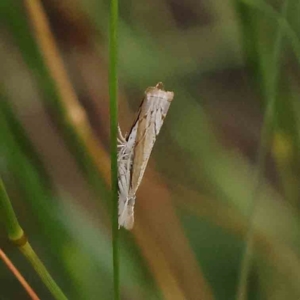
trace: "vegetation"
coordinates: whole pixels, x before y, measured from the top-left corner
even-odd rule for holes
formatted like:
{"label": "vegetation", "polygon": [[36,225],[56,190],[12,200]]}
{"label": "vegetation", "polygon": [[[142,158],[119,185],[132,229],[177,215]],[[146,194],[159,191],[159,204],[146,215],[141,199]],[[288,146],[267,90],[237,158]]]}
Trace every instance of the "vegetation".
{"label": "vegetation", "polygon": [[[300,300],[299,219],[300,132],[299,79],[300,48],[299,5],[296,0],[168,1],[119,2],[119,21],[117,2],[30,0],[16,2],[1,0],[0,15],[3,26],[0,32],[1,85],[0,90],[0,172],[2,181],[0,197],[1,205],[0,248],[11,260],[40,299],[115,299],[280,299]],[[160,81],[176,94],[155,147],[137,198],[134,230],[117,230],[116,149],[117,121],[125,133],[129,131],[145,89]],[[0,262],[0,299],[24,299],[29,296],[12,273]],[[23,230],[30,241],[22,255],[17,249],[21,244],[11,242],[23,236]],[[31,255],[39,262],[51,284],[29,264]]]}

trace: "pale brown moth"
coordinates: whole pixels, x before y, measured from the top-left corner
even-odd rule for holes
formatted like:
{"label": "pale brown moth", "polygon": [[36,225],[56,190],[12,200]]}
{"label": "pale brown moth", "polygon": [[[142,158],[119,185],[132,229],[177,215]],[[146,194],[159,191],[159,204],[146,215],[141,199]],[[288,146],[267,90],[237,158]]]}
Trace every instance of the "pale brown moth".
{"label": "pale brown moth", "polygon": [[136,197],[136,193],[142,179],[152,150],[157,136],[159,133],[169,108],[174,96],[174,92],[165,91],[162,83],[158,83],[155,87],[150,87],[146,89],[144,98],[141,104],[138,115],[127,138],[123,137],[119,129],[120,136],[119,140],[118,165],[119,206],[119,227],[122,226],[128,230],[132,229],[134,222],[134,206]]}

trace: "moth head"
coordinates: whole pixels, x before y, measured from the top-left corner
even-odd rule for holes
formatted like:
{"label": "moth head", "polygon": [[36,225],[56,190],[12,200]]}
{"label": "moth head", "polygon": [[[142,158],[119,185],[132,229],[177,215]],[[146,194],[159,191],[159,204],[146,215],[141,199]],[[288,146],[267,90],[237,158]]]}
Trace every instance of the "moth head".
{"label": "moth head", "polygon": [[158,89],[162,90],[166,90],[164,88],[164,86],[162,82],[158,82],[160,83],[157,83],[155,87]]}
{"label": "moth head", "polygon": [[164,92],[165,92],[166,97],[167,99],[167,101],[171,102],[173,100],[174,96],[174,92],[166,91],[165,91],[164,86],[162,82],[159,82],[155,87],[155,88]]}
{"label": "moth head", "polygon": [[164,98],[165,99],[169,102],[171,102],[172,101],[174,97],[174,93],[170,91],[165,91],[164,86],[162,82],[158,82],[155,87],[148,87],[145,92],[146,97],[149,96],[151,97],[156,96],[160,98]]}

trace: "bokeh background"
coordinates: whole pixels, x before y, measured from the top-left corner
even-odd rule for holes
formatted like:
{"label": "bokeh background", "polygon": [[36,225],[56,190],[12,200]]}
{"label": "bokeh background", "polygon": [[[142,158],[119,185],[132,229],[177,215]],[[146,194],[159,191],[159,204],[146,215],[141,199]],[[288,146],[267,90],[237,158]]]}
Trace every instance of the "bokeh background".
{"label": "bokeh background", "polygon": [[[174,91],[175,97],[155,146],[143,181],[137,195],[135,228],[130,232],[120,230],[121,299],[209,299],[247,299],[236,297],[241,275],[241,263],[247,244],[247,231],[252,223],[254,245],[248,277],[248,299],[300,300],[299,147],[300,137],[299,105],[300,9],[299,1],[259,0],[183,0],[120,1],[119,40],[119,122],[124,132],[128,132],[135,117],[145,89],[162,80],[167,90]],[[113,299],[113,284],[109,184],[110,178],[108,72],[108,35],[109,1],[93,0],[28,0],[20,1],[0,0],[1,25],[0,30],[0,172],[16,212],[34,248],[69,299]],[[0,226],[0,247],[12,260],[42,299],[52,299],[50,294],[19,251],[7,241],[4,228]],[[28,299],[26,293],[5,266],[0,261],[0,299]],[[268,105],[272,100],[276,108],[267,123],[271,129],[260,139]],[[265,164],[257,162],[259,149],[266,149]],[[44,21],[46,15],[50,31]]]}

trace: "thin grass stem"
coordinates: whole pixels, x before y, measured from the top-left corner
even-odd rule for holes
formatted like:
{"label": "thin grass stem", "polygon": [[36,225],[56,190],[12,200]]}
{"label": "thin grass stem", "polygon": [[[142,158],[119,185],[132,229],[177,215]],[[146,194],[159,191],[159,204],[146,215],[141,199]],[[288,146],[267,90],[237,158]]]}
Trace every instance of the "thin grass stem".
{"label": "thin grass stem", "polygon": [[[106,152],[105,151],[94,134],[85,111],[82,107],[78,99],[75,91],[69,79],[53,35],[44,9],[40,0],[24,0],[24,2],[40,53],[37,53],[38,57],[42,56],[40,69],[41,75],[38,80],[42,77],[46,78],[47,86],[43,80],[39,83],[46,89],[48,94],[46,99],[50,104],[55,116],[62,131],[67,144],[70,148],[78,164],[90,183],[98,194],[106,198],[107,194],[104,180],[109,178],[109,165]],[[105,175],[104,179],[100,176],[101,173]]]}
{"label": "thin grass stem", "polygon": [[0,249],[0,259],[4,262],[7,267],[13,274],[17,279],[23,287],[29,296],[32,300],[38,300],[40,299],[28,283],[18,270],[11,261],[6,255],[3,251],[4,250]]}
{"label": "thin grass stem", "polygon": [[32,248],[28,241],[23,245],[19,247],[19,249],[26,258],[31,264],[34,269],[53,296],[55,299],[62,300],[67,300],[67,298],[49,273],[44,265],[35,252]]}
{"label": "thin grass stem", "polygon": [[114,299],[116,300],[120,299],[119,276],[119,241],[118,218],[118,183],[117,178],[118,174],[117,157],[117,145],[118,123],[118,103],[117,99],[118,91],[117,60],[118,52],[118,39],[117,35],[118,17],[118,0],[111,0],[110,13],[110,21],[109,44],[109,81],[110,103],[110,131],[111,171],[112,208],[112,232],[113,262],[114,284]]}
{"label": "thin grass stem", "polygon": [[16,240],[21,239],[24,234],[24,233],[18,221],[13,208],[10,201],[3,183],[2,179],[0,177],[0,209],[1,219],[2,219],[9,239],[13,241]]}
{"label": "thin grass stem", "polygon": [[[256,171],[251,199],[253,200],[250,204],[248,224],[248,229],[246,235],[245,248],[241,264],[236,299],[239,300],[243,300],[247,299],[248,282],[248,278],[251,267],[251,263],[254,245],[255,221],[256,214],[260,201],[260,195],[263,185],[263,179],[266,156],[273,134],[275,115],[275,107],[277,92],[277,84],[279,75],[280,63],[280,55],[283,36],[283,27],[280,23],[279,26],[274,44],[272,56],[272,63],[269,74],[270,80],[268,85],[264,92],[267,103],[266,111],[264,117],[261,135],[260,145],[258,151],[257,156]],[[285,16],[287,11],[288,4],[288,0],[283,3],[282,10],[282,15]]]}
{"label": "thin grass stem", "polygon": [[238,0],[242,3],[243,3],[252,8],[262,12],[267,16],[274,19],[283,32],[285,33],[287,37],[290,42],[296,58],[299,64],[300,64],[300,41],[298,36],[294,29],[293,29],[288,21],[285,16],[275,10],[271,5],[266,2],[262,0]]}
{"label": "thin grass stem", "polygon": [[0,213],[3,220],[5,228],[7,232],[8,237],[13,244],[19,248],[19,249],[25,257],[31,264],[38,275],[49,290],[55,299],[60,300],[66,300],[67,298],[51,276],[44,265],[30,245],[25,234],[18,221],[15,213],[10,201],[3,183],[0,178]]}

